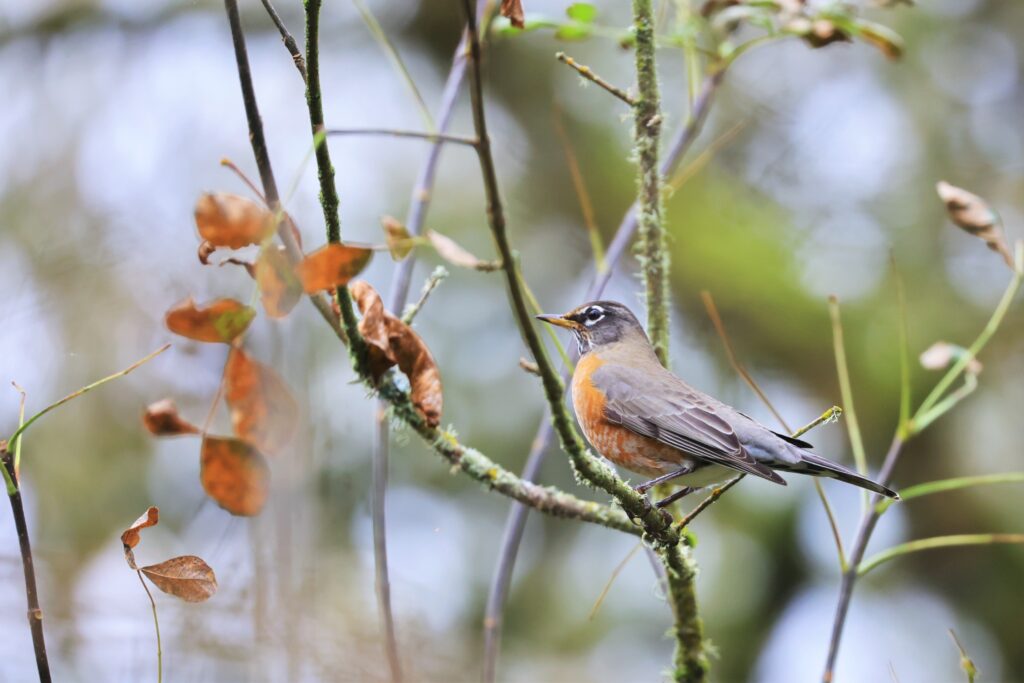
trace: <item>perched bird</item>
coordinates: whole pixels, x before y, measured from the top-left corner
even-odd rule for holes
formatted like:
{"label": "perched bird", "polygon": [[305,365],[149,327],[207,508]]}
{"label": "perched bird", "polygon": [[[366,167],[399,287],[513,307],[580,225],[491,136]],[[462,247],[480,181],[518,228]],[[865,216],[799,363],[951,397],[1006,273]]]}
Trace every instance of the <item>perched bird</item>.
{"label": "perched bird", "polygon": [[722,481],[739,471],[783,485],[787,484],[778,471],[834,478],[898,500],[898,493],[809,451],[811,444],[770,430],[737,410],[693,388],[661,365],[642,326],[627,306],[611,301],[595,301],[581,306],[563,315],[538,315],[539,320],[573,331],[581,354],[572,379],[573,406],[585,435],[597,452],[615,464],[653,479],[635,487],[641,493],[658,484],[674,480],[686,487],[658,503],[660,508],[699,488]]}

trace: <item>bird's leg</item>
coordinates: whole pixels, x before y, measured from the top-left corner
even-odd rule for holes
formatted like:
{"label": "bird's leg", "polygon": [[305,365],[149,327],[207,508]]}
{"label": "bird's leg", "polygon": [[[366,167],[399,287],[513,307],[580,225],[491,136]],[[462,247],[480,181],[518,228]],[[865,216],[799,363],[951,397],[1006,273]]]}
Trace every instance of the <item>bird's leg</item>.
{"label": "bird's leg", "polygon": [[666,507],[695,491],[695,488],[688,487],[684,487],[673,493],[655,504],[657,508],[661,509]]}
{"label": "bird's leg", "polygon": [[692,464],[686,464],[678,469],[659,476],[635,486],[634,489],[637,493],[645,493],[652,488],[658,485],[672,480],[690,473],[695,469]]}

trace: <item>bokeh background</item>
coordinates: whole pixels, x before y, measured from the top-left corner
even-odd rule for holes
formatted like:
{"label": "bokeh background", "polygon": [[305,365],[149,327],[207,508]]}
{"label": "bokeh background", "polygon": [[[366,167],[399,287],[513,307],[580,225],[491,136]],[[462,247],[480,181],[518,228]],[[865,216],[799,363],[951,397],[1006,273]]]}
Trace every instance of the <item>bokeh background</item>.
{"label": "bokeh background", "polygon": [[[372,402],[353,380],[346,355],[307,304],[282,323],[259,318],[246,343],[285,376],[303,405],[301,436],[274,464],[272,504],[256,519],[234,519],[205,499],[198,483],[197,440],[153,440],[139,424],[144,404],[173,395],[186,416],[201,421],[218,384],[226,349],[172,338],[161,322],[164,309],[184,297],[251,296],[252,285],[240,270],[199,266],[191,211],[201,190],[247,191],[218,161],[227,156],[255,176],[223,6],[206,0],[5,0],[0,6],[0,379],[26,388],[30,411],[173,340],[174,349],[127,377],[68,405],[35,426],[26,439],[23,477],[52,663],[59,680],[138,681],[156,675],[150,604],[123,560],[118,535],[149,504],[160,506],[163,519],[136,551],[143,563],[195,552],[215,567],[221,592],[200,606],[158,594],[167,680],[387,680],[374,597],[369,501]],[[940,339],[967,344],[985,322],[1009,276],[999,257],[949,224],[933,188],[943,178],[984,195],[1001,212],[1011,238],[1024,237],[1023,3],[992,0],[919,0],[918,7],[868,12],[904,35],[907,56],[894,64],[863,43],[813,50],[792,39],[749,53],[731,71],[691,159],[718,139],[717,150],[666,203],[673,261],[673,368],[695,384],[771,424],[771,416],[733,373],[700,303],[700,289],[713,292],[738,353],[791,424],[804,423],[839,400],[825,297],[841,299],[854,387],[871,463],[877,469],[897,415],[897,308],[890,254],[906,283],[912,353]],[[488,56],[488,104],[512,238],[522,253],[525,275],[545,308],[559,312],[579,303],[592,269],[589,241],[552,119],[560,108],[606,239],[633,198],[630,126],[624,107],[552,59],[561,48],[618,84],[631,84],[631,55],[609,38],[564,44],[543,31],[494,41]],[[718,648],[714,680],[815,681],[823,661],[839,577],[831,535],[811,483],[792,476],[787,490],[748,480],[697,521],[700,603],[708,634]],[[636,542],[621,533],[532,516],[510,595],[500,673],[501,681],[657,681],[670,660],[669,613],[642,553],[631,559],[593,620],[587,617],[604,584]],[[455,475],[417,439],[396,433],[388,507],[394,602],[403,657],[412,680],[477,680],[480,668],[482,612],[509,501]],[[1014,680],[1024,668],[1024,552],[1014,546],[939,551],[900,559],[872,573],[858,588],[837,671],[842,681],[939,681],[963,679],[947,628],[956,629],[987,680]],[[456,270],[437,292],[416,323],[440,363],[446,388],[446,418],[465,441],[514,471],[522,465],[543,406],[536,379],[518,369],[522,348],[499,276]],[[984,356],[980,390],[908,447],[895,479],[898,486],[950,476],[1022,469],[1024,317],[1019,300]],[[259,2],[242,4],[256,84],[276,173],[308,246],[324,239],[301,82]],[[323,75],[328,126],[423,126],[407,88],[351,3],[333,2],[323,12]],[[414,140],[333,139],[345,238],[379,243],[381,214],[403,215],[427,145]],[[1024,498],[1017,484],[935,496],[894,508],[881,522],[870,549],[936,534],[1023,530]],[[457,2],[367,0],[434,109],[460,29]],[[476,161],[468,149],[445,150],[429,224],[487,258],[491,252]],[[16,537],[6,503],[0,518],[0,679],[17,682],[34,677]],[[660,52],[668,135],[684,118],[687,89],[681,51]],[[860,511],[856,490],[826,482],[848,543]],[[611,295],[641,310],[635,260],[627,258],[612,279]],[[850,462],[845,424],[815,430],[819,452]],[[553,448],[541,478],[585,496],[604,497],[574,485],[565,458]],[[0,387],[0,426],[6,435],[16,426],[17,392]],[[605,25],[627,26],[628,3],[597,2]],[[366,277],[385,290],[394,264],[377,257]],[[301,38],[301,4],[282,0],[277,9]],[[530,0],[528,11],[562,17],[566,1]],[[915,367],[913,382],[918,402],[937,377]],[[452,129],[472,131],[464,94]],[[438,261],[424,253],[413,288]]]}

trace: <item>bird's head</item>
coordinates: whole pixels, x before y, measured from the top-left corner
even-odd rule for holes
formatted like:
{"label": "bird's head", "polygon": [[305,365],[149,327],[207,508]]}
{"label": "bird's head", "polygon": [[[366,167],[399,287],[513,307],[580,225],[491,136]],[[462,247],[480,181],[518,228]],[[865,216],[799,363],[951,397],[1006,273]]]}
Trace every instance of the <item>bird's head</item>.
{"label": "bird's head", "polygon": [[609,301],[594,301],[582,305],[563,315],[538,315],[538,319],[553,325],[571,330],[575,335],[581,355],[607,345],[638,337],[645,343],[649,344],[642,326],[632,312],[625,306],[617,302]]}

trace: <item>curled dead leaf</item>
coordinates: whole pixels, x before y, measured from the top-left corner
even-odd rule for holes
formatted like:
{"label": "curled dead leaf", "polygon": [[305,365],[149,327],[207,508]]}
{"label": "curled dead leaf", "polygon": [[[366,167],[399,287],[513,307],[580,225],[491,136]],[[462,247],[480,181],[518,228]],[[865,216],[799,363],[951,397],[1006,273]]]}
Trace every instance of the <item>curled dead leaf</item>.
{"label": "curled dead leaf", "polygon": [[381,224],[385,234],[386,242],[390,254],[395,261],[400,261],[407,257],[414,246],[415,242],[405,226],[401,222],[389,215],[381,216]]}
{"label": "curled dead leaf", "polygon": [[358,328],[369,346],[371,372],[378,378],[391,366],[396,365],[408,377],[410,384],[410,397],[417,410],[430,426],[439,425],[443,402],[442,385],[439,371],[429,349],[416,332],[410,327],[385,310],[379,294],[365,281],[357,281],[350,284],[350,291],[363,315]]}
{"label": "curled dead leaf", "polygon": [[298,264],[296,272],[305,292],[310,294],[325,290],[331,290],[345,285],[365,268],[373,255],[370,249],[339,244],[329,244],[312,253]]}
{"label": "curled dead leaf", "polygon": [[[947,368],[953,362],[968,353],[967,349],[944,341],[937,341],[920,355],[919,360],[923,368],[930,370],[941,370]],[[968,374],[979,375],[983,368],[982,364],[976,357],[972,357],[967,363],[965,370]]]}
{"label": "curled dead leaf", "polygon": [[502,16],[508,18],[513,27],[524,29],[524,12],[521,0],[501,0],[500,11]]}
{"label": "curled dead leaf", "polygon": [[232,514],[240,516],[253,516],[259,514],[266,502],[269,492],[270,471],[265,459],[254,447],[239,439],[234,438],[207,436],[202,442],[200,479],[205,491],[219,505]]}
{"label": "curled dead leaf", "polygon": [[488,272],[500,269],[501,265],[499,261],[488,261],[480,259],[450,238],[434,231],[429,231],[425,234],[437,252],[441,257],[454,266]]}
{"label": "curled dead leaf", "polygon": [[123,532],[121,536],[125,557],[128,564],[133,570],[137,568],[132,550],[138,545],[141,539],[140,534],[142,529],[157,525],[159,520],[159,511],[157,507],[150,506],[144,514],[137,519],[130,527]]}
{"label": "curled dead leaf", "polygon": [[207,240],[203,240],[200,244],[197,252],[199,261],[204,265],[209,265],[209,258],[216,249],[217,247]]}
{"label": "curled dead leaf", "polygon": [[225,397],[230,410],[233,429],[238,437],[256,447],[259,451],[272,454],[280,451],[294,435],[298,414],[298,406],[286,383],[273,369],[254,360],[240,348],[235,347],[230,350],[224,373]]}
{"label": "curled dead leaf", "polygon": [[143,423],[147,430],[155,436],[171,436],[196,434],[200,432],[199,428],[180,417],[177,407],[173,399],[167,398],[152,403],[146,407],[143,416]]}
{"label": "curled dead leaf", "polygon": [[268,315],[274,318],[282,318],[288,315],[298,302],[303,294],[303,287],[282,246],[269,245],[262,250],[255,267],[255,277],[260,290],[261,301]]}
{"label": "curled dead leaf", "polygon": [[200,235],[203,239],[216,247],[240,248],[252,244],[259,244],[273,232],[275,227],[274,215],[264,207],[246,198],[236,195],[224,193],[205,193],[200,196],[195,208],[195,220]]}
{"label": "curled dead leaf", "polygon": [[950,218],[960,228],[984,241],[991,250],[1000,254],[1010,268],[1014,269],[1014,258],[1005,238],[998,216],[981,197],[944,181],[939,181],[936,186],[937,193],[945,205]]}
{"label": "curled dead leaf", "polygon": [[230,343],[245,331],[255,316],[255,310],[233,299],[224,298],[216,300],[204,306],[197,306],[191,297],[169,309],[165,317],[166,326],[173,332],[182,336],[199,341],[215,343]]}
{"label": "curled dead leaf", "polygon": [[139,568],[142,573],[162,591],[189,602],[202,602],[215,595],[218,585],[213,571],[202,558],[190,555],[172,558],[160,563]]}

